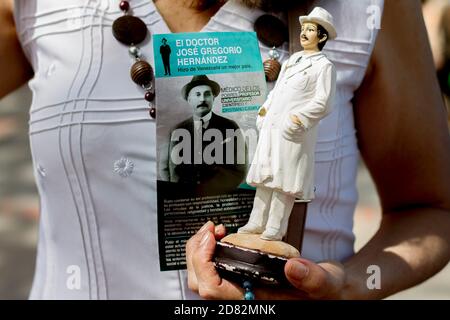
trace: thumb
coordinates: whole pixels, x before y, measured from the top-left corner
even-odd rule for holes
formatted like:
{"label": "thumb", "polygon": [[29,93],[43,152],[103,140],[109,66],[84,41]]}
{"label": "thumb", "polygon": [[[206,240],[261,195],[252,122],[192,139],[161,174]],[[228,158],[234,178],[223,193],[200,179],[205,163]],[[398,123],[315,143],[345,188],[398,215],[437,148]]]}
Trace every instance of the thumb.
{"label": "thumb", "polygon": [[334,299],[338,298],[339,294],[343,287],[345,275],[345,273],[341,264],[334,262],[326,262],[319,264],[300,258],[294,258],[296,259],[291,259],[286,263],[285,270],[286,277],[294,287],[308,294],[309,297],[315,299],[323,298],[328,299]]}
{"label": "thumb", "polygon": [[204,230],[201,234],[197,249],[194,254],[192,258],[192,263],[193,267],[196,272],[196,276],[199,283],[204,282],[212,282],[218,284],[217,282],[221,282],[215,269],[212,261],[215,249],[216,242],[213,233],[208,230]]}
{"label": "thumb", "polygon": [[225,299],[241,299],[243,295],[242,289],[238,286],[221,278],[215,268],[213,260],[216,245],[216,241],[213,232],[206,230],[201,235],[198,247],[195,251],[192,257],[192,263],[198,282],[198,291],[201,297],[207,299],[216,299],[220,298]]}

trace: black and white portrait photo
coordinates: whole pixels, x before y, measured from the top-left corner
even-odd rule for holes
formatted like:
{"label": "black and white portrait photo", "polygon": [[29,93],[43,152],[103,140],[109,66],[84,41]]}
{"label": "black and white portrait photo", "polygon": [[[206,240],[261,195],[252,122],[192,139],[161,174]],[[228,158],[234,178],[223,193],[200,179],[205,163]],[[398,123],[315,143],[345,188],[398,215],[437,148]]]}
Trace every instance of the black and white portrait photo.
{"label": "black and white portrait photo", "polygon": [[160,177],[165,181],[177,183],[177,187],[185,188],[198,194],[214,194],[230,192],[237,188],[245,179],[248,163],[248,152],[244,135],[237,122],[215,112],[213,108],[216,98],[220,95],[221,87],[217,82],[204,75],[195,75],[180,88],[179,93],[190,115],[183,120],[175,124],[169,131],[165,157],[161,150],[160,169]]}

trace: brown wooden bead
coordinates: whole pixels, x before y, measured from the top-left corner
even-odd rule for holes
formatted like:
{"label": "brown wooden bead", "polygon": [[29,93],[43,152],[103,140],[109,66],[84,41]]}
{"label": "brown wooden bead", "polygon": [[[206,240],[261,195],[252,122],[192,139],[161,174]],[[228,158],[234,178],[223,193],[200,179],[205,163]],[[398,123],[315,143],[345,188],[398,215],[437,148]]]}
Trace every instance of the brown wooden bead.
{"label": "brown wooden bead", "polygon": [[263,63],[265,75],[266,75],[266,80],[270,82],[277,80],[279,74],[281,69],[281,65],[280,64],[277,60],[273,59],[268,59]]}
{"label": "brown wooden bead", "polygon": [[151,118],[155,119],[156,117],[156,109],[155,107],[151,107],[149,111],[149,114]]}
{"label": "brown wooden bead", "polygon": [[143,86],[147,85],[152,81],[153,77],[153,70],[150,64],[145,61],[140,60],[142,61],[139,61],[135,62],[131,68],[130,73],[132,80],[137,84]]}
{"label": "brown wooden bead", "polygon": [[254,29],[257,34],[258,39],[264,44],[269,47],[277,47],[281,46],[284,42],[288,40],[289,34],[287,26],[278,18],[270,14],[266,14],[261,16],[255,21],[254,25]]}
{"label": "brown wooden bead", "polygon": [[144,22],[140,19],[136,17],[128,15],[126,15],[114,20],[112,28],[113,34],[116,39],[122,43],[129,45],[135,44],[134,45],[138,44],[143,41],[146,37],[147,33],[147,27]]}

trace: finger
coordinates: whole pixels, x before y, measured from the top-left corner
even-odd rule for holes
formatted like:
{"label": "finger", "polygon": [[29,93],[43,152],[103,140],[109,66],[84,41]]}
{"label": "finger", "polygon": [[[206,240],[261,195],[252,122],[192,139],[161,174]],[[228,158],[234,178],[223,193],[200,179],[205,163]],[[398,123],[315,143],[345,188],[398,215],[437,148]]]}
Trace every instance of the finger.
{"label": "finger", "polygon": [[235,284],[221,278],[217,272],[214,265],[213,260],[216,242],[213,233],[208,230],[203,233],[199,243],[198,250],[192,253],[192,266],[195,271],[196,279],[197,277],[198,291],[200,296],[206,299],[226,299],[231,300],[238,299],[242,299],[243,297],[244,290]]}
{"label": "finger", "polygon": [[192,264],[192,255],[198,248],[201,239],[201,235],[207,230],[212,231],[214,230],[214,224],[210,221],[206,222],[196,234],[187,241],[186,246],[186,260],[188,275],[188,286],[193,292],[198,292],[198,285],[196,276],[195,271]]}
{"label": "finger", "polygon": [[199,230],[197,233],[197,234],[201,234],[202,233],[206,230],[209,230],[210,232],[214,232],[215,226],[214,228],[214,223],[211,221],[207,221]]}
{"label": "finger", "polygon": [[319,264],[300,258],[294,258],[296,259],[291,259],[286,263],[285,272],[287,278],[293,286],[307,294],[310,298],[317,299],[337,299],[343,287],[345,274],[341,264],[334,262],[328,262]]}

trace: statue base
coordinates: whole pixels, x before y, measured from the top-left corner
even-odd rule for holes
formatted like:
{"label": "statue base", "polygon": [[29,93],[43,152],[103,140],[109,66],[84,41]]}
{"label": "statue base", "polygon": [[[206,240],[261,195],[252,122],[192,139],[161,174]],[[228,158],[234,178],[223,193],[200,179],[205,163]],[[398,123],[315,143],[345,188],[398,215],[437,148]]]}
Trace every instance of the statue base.
{"label": "statue base", "polygon": [[260,239],[260,234],[230,234],[217,243],[214,260],[216,268],[221,277],[232,281],[241,283],[246,280],[249,280],[256,284],[278,286],[288,286],[289,283],[284,274],[284,267],[288,259],[301,256],[299,252],[295,247],[281,241],[269,241]]}

